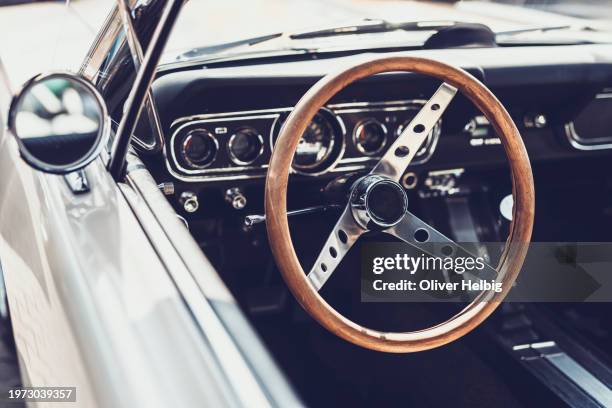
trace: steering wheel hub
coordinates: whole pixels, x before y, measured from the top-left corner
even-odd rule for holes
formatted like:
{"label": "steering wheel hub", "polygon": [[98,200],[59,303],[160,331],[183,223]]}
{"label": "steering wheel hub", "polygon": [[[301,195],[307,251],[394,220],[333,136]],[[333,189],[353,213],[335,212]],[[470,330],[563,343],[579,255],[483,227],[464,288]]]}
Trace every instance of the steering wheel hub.
{"label": "steering wheel hub", "polygon": [[370,230],[387,228],[396,225],[402,220],[408,209],[408,198],[402,186],[396,181],[377,175],[368,175],[358,180],[353,187],[351,193],[350,203],[353,216],[358,224],[364,228]]}

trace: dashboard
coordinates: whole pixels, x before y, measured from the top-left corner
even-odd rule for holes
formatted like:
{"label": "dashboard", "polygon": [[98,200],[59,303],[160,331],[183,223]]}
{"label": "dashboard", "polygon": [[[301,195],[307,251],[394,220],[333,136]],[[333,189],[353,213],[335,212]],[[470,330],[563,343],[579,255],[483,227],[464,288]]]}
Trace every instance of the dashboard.
{"label": "dashboard", "polygon": [[[295,104],[325,74],[379,55],[359,54],[353,55],[248,61],[170,66],[159,71],[152,87],[164,135],[163,156],[142,154],[143,160],[162,187],[177,197],[176,204],[187,210],[186,197],[198,198],[207,205],[207,214],[244,208],[247,201],[249,211],[260,213],[267,167],[280,130]],[[487,85],[508,110],[518,127],[533,164],[578,158],[605,157],[612,149],[612,49],[609,45],[556,46],[410,51],[403,54],[429,57],[463,68]],[[440,84],[438,80],[409,73],[397,73],[378,75],[353,83],[327,102],[315,116],[302,136],[292,166],[291,183],[298,183],[294,207],[317,205],[321,190],[333,180],[368,171]],[[401,179],[406,189],[428,197],[453,191],[460,179],[485,169],[505,169],[507,164],[501,141],[486,119],[465,97],[457,95]]]}
{"label": "dashboard", "polygon": [[[284,122],[291,111],[290,107],[285,108],[202,115],[179,118],[171,126],[170,149],[171,167],[175,174],[204,181],[211,181],[228,179],[264,177],[274,145]],[[330,104],[321,109],[311,121],[299,142],[292,166],[292,172],[306,176],[315,176],[321,174],[363,170],[374,164],[421,108],[426,100],[405,100],[403,101],[357,102]],[[439,122],[429,135],[414,160],[414,164],[424,164],[434,153],[443,125]]]}

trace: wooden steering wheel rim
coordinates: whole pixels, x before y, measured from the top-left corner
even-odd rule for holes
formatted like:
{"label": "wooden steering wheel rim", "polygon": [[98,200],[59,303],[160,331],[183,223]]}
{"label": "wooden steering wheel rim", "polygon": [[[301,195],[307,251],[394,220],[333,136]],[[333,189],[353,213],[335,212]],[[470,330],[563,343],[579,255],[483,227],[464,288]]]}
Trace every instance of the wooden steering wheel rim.
{"label": "wooden steering wheel rim", "polygon": [[[384,57],[371,60],[326,76],[316,83],[299,101],[285,122],[276,142],[267,173],[265,188],[266,226],[271,250],[284,279],[296,299],[311,316],[331,332],[352,343],[374,350],[399,353],[421,351],[441,346],[460,338],[475,328],[491,314],[505,297],[519,273],[523,264],[531,237],[535,207],[535,196],[532,172],[528,156],[519,132],[507,111],[495,96],[481,82],[465,71],[434,60],[414,57]],[[333,96],[353,82],[375,74],[400,71],[407,71],[435,77],[459,89],[485,115],[502,141],[511,171],[514,202],[513,215],[508,239],[497,269],[504,289],[499,293],[483,293],[459,313],[448,320],[435,326],[414,332],[395,333],[381,332],[363,327],[340,314],[328,304],[310,284],[295,252],[290,234],[287,216],[286,202],[289,173],[294,154],[301,136],[314,116]]]}

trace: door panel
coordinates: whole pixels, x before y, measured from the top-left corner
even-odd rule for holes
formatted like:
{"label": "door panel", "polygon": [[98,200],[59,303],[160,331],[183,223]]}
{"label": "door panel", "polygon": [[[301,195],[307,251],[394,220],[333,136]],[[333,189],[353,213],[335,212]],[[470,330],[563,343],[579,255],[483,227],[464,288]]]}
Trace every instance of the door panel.
{"label": "door panel", "polygon": [[184,302],[120,190],[98,159],[85,169],[91,185],[91,193],[74,196],[61,176],[37,173],[20,160],[14,139],[7,136],[0,145],[0,257],[4,271],[16,342],[22,365],[22,377],[33,386],[76,386],[78,406],[128,407],[141,406],[153,407],[210,405],[215,406],[232,405],[231,394]]}

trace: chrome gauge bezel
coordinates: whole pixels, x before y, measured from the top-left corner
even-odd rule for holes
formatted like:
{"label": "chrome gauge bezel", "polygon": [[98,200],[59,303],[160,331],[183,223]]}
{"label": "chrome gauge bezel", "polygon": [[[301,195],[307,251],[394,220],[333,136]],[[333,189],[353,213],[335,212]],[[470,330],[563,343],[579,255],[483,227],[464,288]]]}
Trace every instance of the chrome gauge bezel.
{"label": "chrome gauge bezel", "polygon": [[[336,114],[330,109],[323,107],[318,112],[318,114],[325,115],[334,129],[333,130],[333,138],[329,148],[331,152],[320,162],[308,167],[302,166],[299,167],[292,164],[291,171],[296,174],[311,176],[317,176],[333,170],[343,158],[346,147],[346,127],[340,116]],[[282,126],[281,123],[291,111],[284,114],[279,114],[272,124],[270,135],[270,146],[272,152],[274,148],[274,143],[280,132]],[[338,149],[333,157],[333,159],[326,163],[324,162],[329,159],[330,155],[334,154],[334,149]]]}
{"label": "chrome gauge bezel", "polygon": [[[329,144],[323,157],[316,162],[311,164],[304,164],[299,165],[295,163],[291,164],[294,170],[301,171],[307,173],[311,170],[317,169],[319,167],[325,167],[324,164],[334,153],[334,149],[336,145],[336,133],[332,126]],[[325,124],[329,125],[330,123]]]}
{"label": "chrome gauge bezel", "polygon": [[[352,136],[352,140],[353,144],[358,151],[362,154],[368,156],[373,156],[382,152],[387,147],[388,139],[388,129],[383,123],[378,120],[374,118],[367,118],[358,122],[353,131]],[[383,141],[380,147],[376,151],[367,152],[363,147],[357,140],[358,135],[361,129],[368,124],[375,124],[379,126],[383,130],[384,136]]]}
{"label": "chrome gauge bezel", "polygon": [[[203,128],[194,128],[187,132],[181,141],[181,153],[182,159],[186,161],[191,167],[199,169],[205,169],[211,166],[215,161],[219,151],[219,144],[218,140],[214,134],[208,130]],[[201,132],[205,133],[208,138],[212,141],[215,147],[214,153],[210,159],[204,164],[194,163],[188,156],[185,151],[188,138],[194,136],[192,135],[197,132]]]}
{"label": "chrome gauge bezel", "polygon": [[[328,108],[338,115],[345,114],[383,112],[412,111],[418,112],[427,101],[422,99],[411,99],[413,100],[373,102],[359,102],[328,105]],[[442,129],[442,119],[437,123],[428,136],[425,146],[428,149],[426,154],[421,157],[416,156],[412,161],[410,165],[418,165],[423,164],[430,160],[436,149]],[[341,160],[340,163],[371,161],[376,161],[380,159],[381,155],[373,155],[360,158],[353,158]],[[400,135],[394,132],[395,137]]]}
{"label": "chrome gauge bezel", "polygon": [[166,166],[171,175],[177,179],[188,182],[228,180],[229,179],[246,179],[256,177],[265,177],[265,172],[261,175],[238,175],[237,173],[249,170],[258,170],[267,168],[267,164],[263,164],[259,166],[240,166],[225,168],[187,168],[182,165],[176,154],[180,152],[176,142],[180,140],[182,134],[189,129],[197,127],[204,128],[209,128],[218,124],[229,120],[240,121],[257,119],[268,120],[273,120],[278,116],[280,111],[276,109],[258,111],[225,113],[196,115],[177,119],[171,125],[172,133],[168,145],[164,146],[163,153],[165,158]]}
{"label": "chrome gauge bezel", "polygon": [[[246,166],[251,164],[261,157],[265,149],[265,142],[263,137],[257,130],[250,126],[245,126],[237,129],[236,130],[229,139],[227,145],[227,149],[228,155],[231,161],[235,164],[241,166]],[[237,158],[232,148],[234,142],[236,137],[239,132],[244,130],[249,129],[255,134],[258,139],[260,146],[259,150],[256,156],[252,160],[248,161],[244,161]]]}

